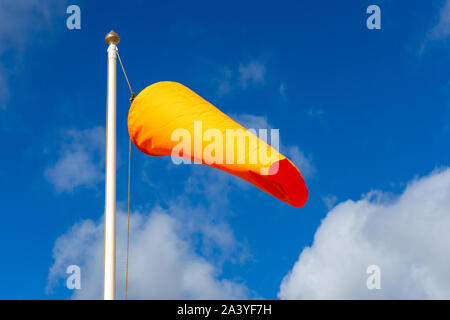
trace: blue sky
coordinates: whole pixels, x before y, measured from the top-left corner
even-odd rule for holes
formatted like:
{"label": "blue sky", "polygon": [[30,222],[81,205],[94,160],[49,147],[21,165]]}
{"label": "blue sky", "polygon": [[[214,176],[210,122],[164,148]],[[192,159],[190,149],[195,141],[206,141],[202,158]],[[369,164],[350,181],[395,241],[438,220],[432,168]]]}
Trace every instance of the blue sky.
{"label": "blue sky", "polygon": [[[83,280],[83,292],[74,293],[64,287],[65,266],[79,264],[87,279],[97,279],[98,267],[89,263],[89,244],[104,236],[100,233],[104,202],[104,137],[106,93],[106,45],[102,38],[112,28],[123,38],[118,47],[134,91],[138,92],[154,82],[168,80],[183,83],[236,119],[279,128],[284,150],[305,174],[310,197],[306,206],[300,209],[290,207],[254,187],[207,167],[174,166],[169,159],[148,157],[134,148],[132,154],[132,208],[143,227],[135,232],[145,240],[146,233],[162,225],[168,228],[175,244],[182,244],[182,253],[174,244],[177,259],[163,262],[189,266],[194,260],[204,267],[208,285],[199,292],[187,283],[180,292],[175,284],[148,280],[149,290],[140,289],[133,293],[135,298],[156,297],[159,291],[165,297],[215,297],[218,291],[231,297],[268,298],[335,297],[293,290],[279,293],[282,280],[298,261],[304,247],[318,248],[313,241],[321,222],[328,221],[351,204],[366,204],[375,211],[391,206],[394,213],[408,194],[412,179],[420,187],[442,178],[447,188],[446,168],[450,161],[450,76],[446,71],[450,66],[450,5],[444,1],[280,1],[173,1],[169,3],[141,1],[87,1],[65,2],[27,0],[18,4],[8,1],[0,5],[0,137],[3,152],[0,161],[0,205],[3,221],[0,226],[0,240],[3,252],[0,267],[0,299],[64,299],[72,297],[94,297],[98,292],[98,282],[90,292],[88,280]],[[117,113],[118,159],[118,208],[126,209],[128,133],[126,124],[129,92],[122,74],[118,73]],[[387,266],[401,261],[405,271],[417,266],[429,271],[436,283],[449,283],[430,263],[429,255],[405,257],[391,252]],[[71,3],[81,7],[81,30],[66,29],[66,8]],[[445,203],[431,210],[428,218],[438,225],[448,221],[449,204],[440,198],[432,203]],[[375,3],[381,8],[381,30],[368,30],[366,8]],[[434,291],[420,281],[415,286],[418,297],[448,297],[450,285]],[[404,290],[388,290],[381,293],[348,291],[343,297],[403,297]],[[142,279],[163,277],[164,269],[152,266],[135,269]],[[401,218],[386,213],[385,228],[376,229],[380,236]],[[425,200],[426,191],[421,197],[412,197],[410,201],[417,209]],[[425,244],[437,225],[431,225],[421,235]],[[91,240],[80,235],[92,221]],[[301,272],[301,287],[314,285]],[[380,190],[375,200],[362,196],[373,190]],[[392,235],[400,235],[406,224],[401,223]],[[419,221],[419,216],[410,215],[405,221]],[[392,282],[392,288],[403,288],[402,283]],[[143,254],[136,243],[135,255]],[[343,251],[340,262],[350,256]],[[422,252],[430,252],[430,247],[424,246]],[[410,241],[393,237],[394,241]]]}

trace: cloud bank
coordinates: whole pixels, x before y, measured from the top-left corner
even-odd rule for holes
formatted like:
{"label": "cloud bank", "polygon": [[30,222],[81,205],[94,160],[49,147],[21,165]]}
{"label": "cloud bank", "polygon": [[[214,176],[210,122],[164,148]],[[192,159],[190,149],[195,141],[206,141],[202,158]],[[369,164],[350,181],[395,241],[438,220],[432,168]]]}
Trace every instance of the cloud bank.
{"label": "cloud bank", "polygon": [[[450,261],[450,169],[445,169],[411,182],[400,196],[396,197],[380,192],[371,192],[357,201],[348,200],[337,205],[329,212],[316,232],[313,245],[304,249],[294,267],[283,280],[278,295],[282,299],[450,299],[450,278],[448,274]],[[378,265],[381,270],[381,290],[369,290],[366,285],[366,281],[369,276],[366,272],[368,265]]]}
{"label": "cloud bank", "polygon": [[10,63],[6,65],[0,61],[0,110],[7,108],[10,94],[10,75],[21,65],[25,50],[34,41],[30,41],[34,36],[47,29],[52,25],[57,12],[63,13],[64,2],[60,2],[48,0],[22,0],[18,1],[0,1],[0,59],[7,53]]}
{"label": "cloud bank", "polygon": [[104,175],[103,171],[104,165],[105,135],[105,127],[94,127],[94,128],[83,130],[69,130],[65,132],[64,137],[65,141],[62,145],[59,159],[52,165],[48,167],[45,172],[45,176],[49,182],[53,184],[57,192],[71,192],[76,188],[82,186],[91,188],[96,186],[96,184],[104,179]]}
{"label": "cloud bank", "polygon": [[[129,262],[128,295],[129,299],[239,299],[248,297],[249,291],[245,286],[237,281],[226,279],[220,279],[220,269],[195,252],[195,249],[188,240],[191,233],[185,227],[183,223],[172,214],[156,207],[149,215],[144,215],[137,212],[131,215],[131,236]],[[75,225],[68,232],[57,239],[53,251],[54,263],[50,270],[47,290],[50,292],[57,283],[67,277],[66,268],[73,263],[81,268],[81,290],[75,290],[72,299],[100,299],[102,295],[103,239],[103,221],[97,223],[91,220],[86,220]],[[118,230],[117,249],[117,292],[118,298],[123,298],[125,285],[126,213],[118,212],[117,219]]]}
{"label": "cloud bank", "polygon": [[[216,299],[247,298],[255,296],[240,279],[227,279],[222,276],[222,265],[227,262],[242,264],[249,258],[246,247],[237,241],[234,234],[224,216],[230,213],[227,196],[235,180],[225,173],[202,169],[196,166],[191,166],[192,174],[185,182],[185,191],[169,201],[165,210],[157,206],[150,210],[136,211],[131,216],[128,297],[132,299]],[[47,290],[50,294],[52,289],[63,284],[68,275],[65,273],[68,266],[74,264],[81,268],[82,289],[74,292],[72,299],[100,299],[102,295],[103,240],[103,217],[98,221],[86,220],[76,224],[67,232],[56,240],[53,251],[54,262],[49,272]],[[117,214],[117,294],[119,299],[124,298],[126,234],[126,213],[119,210]],[[198,205],[191,201],[192,195],[201,196],[203,200]]]}
{"label": "cloud bank", "polygon": [[438,23],[431,31],[431,37],[435,39],[441,40],[447,38],[450,34],[450,1],[448,0],[447,0],[441,9],[439,22]]}
{"label": "cloud bank", "polygon": [[266,63],[260,60],[253,59],[245,64],[239,64],[239,66],[234,68],[225,67],[219,70],[218,75],[211,80],[217,84],[217,88],[216,93],[219,97],[231,93],[237,89],[244,90],[252,86],[259,86],[265,84],[266,72]]}

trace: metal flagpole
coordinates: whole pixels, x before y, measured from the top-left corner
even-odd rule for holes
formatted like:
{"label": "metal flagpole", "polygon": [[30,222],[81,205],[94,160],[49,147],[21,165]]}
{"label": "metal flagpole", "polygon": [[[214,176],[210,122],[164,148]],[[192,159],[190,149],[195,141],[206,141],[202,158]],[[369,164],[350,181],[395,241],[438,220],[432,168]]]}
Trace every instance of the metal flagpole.
{"label": "metal flagpole", "polygon": [[104,261],[103,284],[103,300],[115,300],[115,277],[116,243],[116,74],[117,46],[120,40],[119,35],[112,30],[105,36],[105,42],[109,44],[108,51],[108,62],[107,67],[108,71],[107,82],[107,104],[106,165],[105,188],[105,215],[104,238]]}

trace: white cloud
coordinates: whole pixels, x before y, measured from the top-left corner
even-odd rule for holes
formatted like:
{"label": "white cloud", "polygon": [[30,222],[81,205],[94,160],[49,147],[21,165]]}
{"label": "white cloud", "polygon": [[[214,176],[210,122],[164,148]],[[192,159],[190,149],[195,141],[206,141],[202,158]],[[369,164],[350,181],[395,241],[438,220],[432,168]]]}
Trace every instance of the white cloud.
{"label": "white cloud", "polygon": [[232,87],[231,80],[232,82],[233,71],[229,68],[224,68],[219,72],[219,76],[213,79],[213,81],[217,83],[218,87],[216,93],[218,96],[222,96],[227,94],[231,92],[232,91]]}
{"label": "white cloud", "polygon": [[9,100],[9,93],[8,80],[7,82],[8,77],[7,73],[1,65],[0,66],[0,110],[4,110],[7,109],[7,103]]}
{"label": "white cloud", "polygon": [[[313,163],[310,155],[306,155],[297,145],[285,145],[280,142],[279,151],[289,158],[294,164],[296,164],[305,178],[311,178],[316,173],[316,169]],[[267,118],[262,116],[258,116],[246,114],[240,115],[233,115],[232,118],[236,120],[240,124],[249,129],[275,129],[268,122]],[[282,140],[282,132],[280,129],[280,140]],[[270,137],[267,138],[270,140]]]}
{"label": "white cloud", "polygon": [[[232,213],[229,208],[227,196],[234,182],[240,179],[232,179],[229,174],[196,166],[190,166],[193,174],[185,182],[185,190],[165,204],[167,209],[156,207],[151,210],[146,210],[144,214],[136,212],[131,215],[129,274],[128,292],[131,299],[154,299],[185,298],[191,299],[247,298],[255,295],[241,281],[234,279],[222,279],[221,268],[225,262],[243,264],[249,257],[246,246],[237,240],[225,217]],[[65,271],[68,265],[75,264],[81,267],[82,277],[82,290],[74,292],[73,299],[96,299],[101,298],[103,246],[103,218],[97,222],[86,220],[75,225],[65,234],[56,240],[53,252],[54,262],[49,272],[48,289],[49,293],[67,277]],[[120,209],[117,215],[117,290],[118,298],[123,298],[125,267],[126,229],[126,214]],[[202,199],[197,205],[192,200],[193,194]]]}
{"label": "white cloud", "polygon": [[105,135],[105,130],[102,126],[94,128],[85,130],[70,130],[65,133],[66,142],[62,145],[60,157],[56,163],[45,170],[45,175],[48,181],[55,185],[56,192],[71,192],[78,186],[95,187],[97,183],[104,179],[104,175],[103,171],[104,165]]}
{"label": "white cloud", "polygon": [[[46,26],[50,25],[53,12],[56,8],[60,8],[61,4],[55,6],[55,2],[48,0],[24,0],[20,1],[2,1],[0,4],[0,38],[5,41],[2,45],[3,50],[4,46],[9,44],[16,46],[25,45],[32,33]],[[31,30],[33,26],[35,30]]]}
{"label": "white cloud", "polygon": [[279,91],[281,96],[285,101],[287,100],[286,89],[286,85],[285,83],[281,83],[279,87]]}
{"label": "white cloud", "polygon": [[[196,253],[191,241],[189,240],[193,233],[172,210],[166,211],[156,207],[149,216],[134,212],[131,217],[130,247],[129,264],[128,295],[129,299],[228,299],[233,298],[240,299],[249,297],[249,290],[242,284],[237,281],[220,278],[220,268]],[[82,289],[74,292],[73,299],[100,299],[102,294],[103,240],[103,221],[97,223],[87,220],[77,224],[68,232],[57,239],[53,251],[54,263],[50,270],[47,290],[50,292],[59,281],[67,278],[65,271],[68,265],[77,264],[81,269]],[[120,211],[117,216],[118,235],[117,242],[117,290],[118,298],[123,298],[125,285],[126,214]],[[216,239],[220,248],[222,239]],[[175,210],[184,210],[180,207]],[[226,237],[226,233],[220,237]]]}
{"label": "white cloud", "polygon": [[285,154],[293,163],[297,165],[301,172],[304,178],[310,178],[315,175],[316,169],[312,162],[311,156],[306,156],[304,152],[300,150],[298,146],[295,145],[282,148],[280,149],[284,150]]}
{"label": "white cloud", "polygon": [[216,93],[219,97],[230,93],[238,89],[243,90],[249,88],[250,86],[265,85],[266,68],[265,63],[258,60],[252,60],[246,64],[241,64],[237,67],[232,68],[226,67],[220,69],[217,76],[213,77],[212,81],[218,85]]}
{"label": "white cloud", "polygon": [[337,196],[329,194],[329,195],[322,196],[322,199],[327,209],[330,210],[334,207],[338,200]]}
{"label": "white cloud", "polygon": [[439,22],[438,23],[431,31],[431,37],[437,39],[442,39],[447,38],[450,34],[450,0],[447,0],[441,9]]}
{"label": "white cloud", "polygon": [[245,88],[250,84],[248,83],[255,84],[260,84],[264,83],[265,76],[266,72],[266,68],[264,63],[256,60],[252,60],[246,65],[241,64],[239,67],[239,79],[242,87]]}
{"label": "white cloud", "polygon": [[238,115],[231,115],[232,118],[237,122],[246,128],[251,129],[273,129],[273,126],[268,123],[267,117],[263,116],[254,115],[248,114],[240,114]]}
{"label": "white cloud", "polygon": [[311,117],[314,117],[319,118],[323,116],[324,115],[324,111],[321,109],[313,108],[309,108],[306,110],[306,114]]}
{"label": "white cloud", "polygon": [[0,1],[0,61],[5,53],[9,54],[9,63],[6,67],[1,61],[0,64],[0,109],[6,109],[9,97],[9,78],[10,74],[17,71],[16,69],[21,65],[23,56],[26,48],[33,42],[33,37],[51,26],[54,17],[56,12],[64,13],[63,7],[64,3],[47,0],[22,0],[18,1]]}
{"label": "white cloud", "polygon": [[[337,205],[328,214],[315,234],[313,245],[304,249],[294,267],[283,280],[278,295],[283,299],[434,299],[450,299],[450,279],[448,272],[450,265],[450,202],[450,168],[411,182],[400,196],[395,198],[391,195],[378,192],[371,192],[358,201],[348,200]],[[367,290],[366,283],[368,276],[365,271],[369,265],[378,265],[381,269],[381,290]]]}

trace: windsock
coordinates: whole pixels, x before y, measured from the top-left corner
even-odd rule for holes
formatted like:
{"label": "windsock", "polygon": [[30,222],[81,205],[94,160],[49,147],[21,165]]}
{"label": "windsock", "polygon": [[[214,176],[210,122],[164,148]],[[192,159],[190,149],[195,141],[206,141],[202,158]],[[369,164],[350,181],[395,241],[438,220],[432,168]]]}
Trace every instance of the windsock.
{"label": "windsock", "polygon": [[174,82],[164,81],[150,85],[137,95],[130,108],[128,116],[128,126],[129,134],[135,146],[144,153],[153,156],[171,156],[174,163],[194,163],[201,164],[216,168],[244,179],[264,191],[294,207],[301,207],[306,203],[308,196],[308,191],[301,173],[293,163],[255,134],[255,130],[248,130],[237,123],[210,103],[182,84]]}

